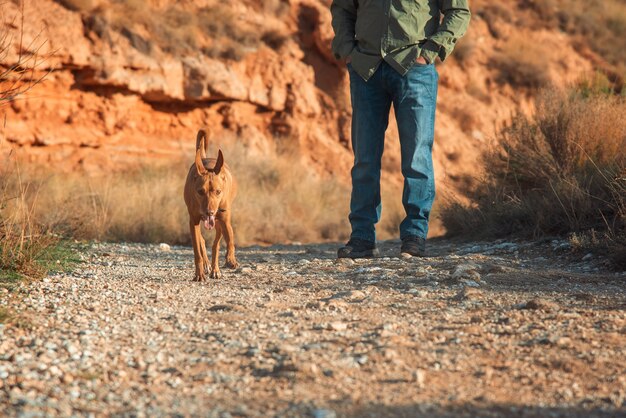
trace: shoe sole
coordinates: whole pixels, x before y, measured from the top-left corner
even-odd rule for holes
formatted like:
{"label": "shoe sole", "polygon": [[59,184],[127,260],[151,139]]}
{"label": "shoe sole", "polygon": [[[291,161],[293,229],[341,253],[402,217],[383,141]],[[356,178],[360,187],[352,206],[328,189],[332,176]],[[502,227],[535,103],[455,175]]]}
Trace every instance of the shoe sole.
{"label": "shoe sole", "polygon": [[377,248],[375,249],[362,251],[360,252],[353,252],[349,254],[338,254],[338,258],[348,258],[352,259],[363,258],[374,258],[379,256],[380,254],[378,249]]}

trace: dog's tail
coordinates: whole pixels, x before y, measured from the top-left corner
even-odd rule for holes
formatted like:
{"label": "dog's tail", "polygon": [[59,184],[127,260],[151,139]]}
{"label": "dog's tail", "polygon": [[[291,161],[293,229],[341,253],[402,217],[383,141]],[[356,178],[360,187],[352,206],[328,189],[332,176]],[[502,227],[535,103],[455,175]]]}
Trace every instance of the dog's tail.
{"label": "dog's tail", "polygon": [[203,156],[205,159],[208,153],[208,149],[209,145],[207,139],[207,135],[205,129],[200,129],[198,132],[197,136],[196,145],[196,151],[200,148],[202,143],[202,139],[204,139],[204,156]]}

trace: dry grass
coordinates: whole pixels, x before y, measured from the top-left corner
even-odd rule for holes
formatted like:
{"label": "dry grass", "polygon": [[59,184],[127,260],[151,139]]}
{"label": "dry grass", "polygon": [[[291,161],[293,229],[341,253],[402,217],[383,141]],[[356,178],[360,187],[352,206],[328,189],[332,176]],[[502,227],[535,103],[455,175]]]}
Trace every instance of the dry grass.
{"label": "dry grass", "polygon": [[547,86],[550,82],[550,76],[545,63],[545,58],[550,53],[541,45],[527,40],[520,37],[513,37],[507,41],[500,51],[494,54],[490,61],[491,65],[499,70],[498,81],[503,84],[509,84],[514,87],[534,89],[539,89]]}
{"label": "dry grass", "polygon": [[519,113],[498,136],[496,147],[485,155],[484,164],[486,175],[480,195],[475,196],[476,206],[468,208],[454,202],[443,211],[442,217],[449,234],[471,236],[503,236],[515,233],[530,236],[596,232],[610,252],[626,247],[626,121],[623,117],[626,111],[626,99],[602,93],[561,92],[550,90],[538,96],[536,116],[529,118]]}
{"label": "dry grass", "polygon": [[[185,162],[158,167],[146,167],[130,171],[110,174],[105,177],[89,177],[79,174],[31,172],[28,176],[33,188],[26,198],[37,198],[37,205],[33,206],[33,217],[59,234],[81,240],[149,242],[165,242],[173,244],[189,244],[188,217],[182,196],[183,184],[191,163]],[[234,203],[233,222],[238,245],[302,242],[345,241],[349,236],[348,210],[350,194],[349,186],[308,169],[296,154],[288,153],[265,157],[251,156],[239,144],[224,148],[225,158],[235,174],[238,184],[238,195]],[[399,224],[404,216],[399,191],[383,187],[384,209],[379,229],[379,239],[397,237]]]}
{"label": "dry grass", "polygon": [[[208,6],[199,8],[188,4],[182,5],[175,2],[158,6],[147,0],[112,0],[107,4],[94,8],[90,0],[56,0],[69,9],[91,13],[86,24],[89,28],[97,21],[97,25],[91,29],[101,37],[111,39],[109,31],[115,31],[126,37],[134,48],[147,55],[153,54],[156,46],[173,56],[183,56],[200,52],[210,57],[235,60],[240,60],[248,53],[254,51],[264,44],[274,49],[280,49],[288,37],[276,28],[261,27],[246,16],[237,12],[235,6],[227,2],[216,2]],[[255,5],[259,12],[281,17],[289,8],[288,4],[281,1],[267,0]]]}
{"label": "dry grass", "polygon": [[67,269],[75,261],[72,249],[47,227],[37,219],[36,210],[39,204],[38,197],[33,185],[23,180],[18,166],[10,155],[4,167],[0,172],[0,287],[12,287],[24,277],[35,279],[42,278],[50,269]]}
{"label": "dry grass", "polygon": [[[46,181],[40,185],[40,200],[44,202],[44,207],[63,208],[57,211],[42,213],[47,223],[69,235],[79,239],[92,239],[116,241],[189,243],[186,209],[182,197],[183,183],[190,165],[186,162],[159,167],[144,168],[103,177],[87,178],[80,175],[62,176],[48,173]],[[226,158],[236,175],[239,185],[239,191],[234,210],[234,224],[238,243],[260,243],[294,241],[312,241],[337,238],[340,231],[335,223],[339,218],[333,214],[340,211],[337,202],[328,202],[329,198],[336,195],[337,185],[331,181],[315,180],[310,173],[288,163],[285,158],[277,157],[260,160],[247,157],[243,149],[225,149]]]}

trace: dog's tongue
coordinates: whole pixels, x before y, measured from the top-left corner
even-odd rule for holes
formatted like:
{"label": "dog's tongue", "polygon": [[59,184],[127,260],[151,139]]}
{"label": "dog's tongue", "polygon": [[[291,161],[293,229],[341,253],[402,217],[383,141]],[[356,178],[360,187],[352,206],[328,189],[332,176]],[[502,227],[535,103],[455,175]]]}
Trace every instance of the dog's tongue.
{"label": "dog's tongue", "polygon": [[215,227],[215,218],[216,217],[212,216],[205,220],[204,221],[204,226],[206,229],[211,230]]}

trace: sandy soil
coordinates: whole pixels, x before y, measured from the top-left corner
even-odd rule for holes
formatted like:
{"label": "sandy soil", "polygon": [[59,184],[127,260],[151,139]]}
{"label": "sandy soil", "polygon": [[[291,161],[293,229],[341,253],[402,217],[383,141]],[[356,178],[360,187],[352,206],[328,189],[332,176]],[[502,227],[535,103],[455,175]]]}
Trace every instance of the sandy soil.
{"label": "sandy soil", "polygon": [[461,244],[443,240],[430,243],[430,258],[410,259],[398,257],[398,242],[382,242],[382,258],[357,262],[335,260],[336,245],[302,245],[240,248],[240,269],[225,272],[222,280],[200,284],[192,282],[193,266],[191,248],[142,245],[95,244],[83,254],[84,261],[72,274],[57,274],[0,295],[0,306],[13,311],[13,320],[0,327],[0,407],[7,416],[94,416],[311,417],[626,417],[626,274],[609,271],[601,258],[573,256],[565,241],[511,242]]}

